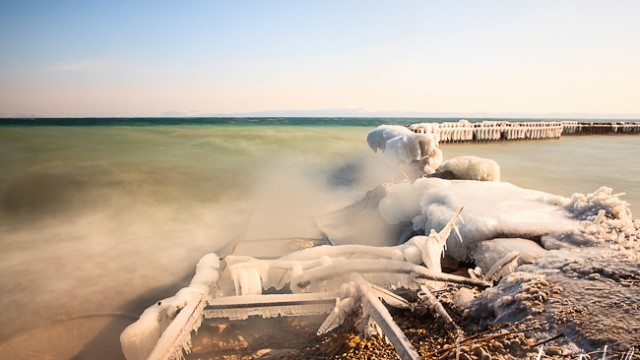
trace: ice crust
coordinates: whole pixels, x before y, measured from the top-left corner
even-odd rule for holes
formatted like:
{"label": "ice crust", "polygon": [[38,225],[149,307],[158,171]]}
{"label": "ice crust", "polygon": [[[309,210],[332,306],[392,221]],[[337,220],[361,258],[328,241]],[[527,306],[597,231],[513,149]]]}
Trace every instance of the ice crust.
{"label": "ice crust", "polygon": [[474,263],[482,269],[483,273],[487,274],[493,265],[509,253],[513,251],[518,251],[520,255],[518,265],[520,265],[532,263],[547,253],[545,249],[537,243],[529,239],[515,238],[499,238],[481,242],[474,253]]}
{"label": "ice crust", "polygon": [[386,197],[380,201],[379,209],[382,216],[389,224],[412,223],[414,231],[423,232],[428,229],[440,228],[460,206],[464,204],[464,210],[461,215],[463,222],[459,227],[463,242],[450,235],[446,244],[449,255],[460,261],[472,260],[472,254],[479,242],[501,237],[516,237],[534,239],[552,233],[572,232],[580,224],[566,208],[571,201],[566,198],[533,190],[524,189],[506,182],[485,182],[462,180],[454,180],[450,181],[436,178],[420,178],[411,184],[407,183],[398,184],[392,187]]}
{"label": "ice crust", "polygon": [[391,125],[382,125],[370,132],[367,137],[367,141],[371,149],[376,153],[378,149],[383,151],[388,162],[393,165],[406,164],[418,161],[424,161],[426,166],[425,172],[432,173],[440,164],[442,160],[442,153],[438,147],[438,137],[431,133],[417,133],[403,126]]}
{"label": "ice crust", "polygon": [[[220,261],[216,254],[211,253],[202,257],[196,267],[196,272],[189,286],[179,290],[175,296],[161,300],[145,310],[138,320],[129,326],[121,333],[120,340],[123,353],[128,360],[147,359],[163,334],[181,311],[192,303],[194,307],[193,319],[185,319],[185,326],[177,328],[176,336],[168,340],[173,342],[177,342],[178,346],[172,346],[168,344],[167,351],[174,352],[177,357],[181,356],[183,349],[188,351],[190,344],[190,331],[199,328],[202,316],[201,312],[204,306],[204,301],[209,294],[212,284],[218,280],[219,275]],[[188,331],[180,333],[180,330],[184,330]]]}
{"label": "ice crust", "polygon": [[500,181],[500,167],[494,160],[472,156],[460,156],[448,160],[442,163],[436,170],[437,173],[443,173],[450,172],[454,179],[467,180],[490,181]]}
{"label": "ice crust", "polygon": [[[440,259],[443,253],[446,240],[454,228],[461,209],[457,209],[440,228],[440,232],[431,231],[428,235],[415,236],[405,243],[399,245],[382,247],[359,245],[321,246],[300,250],[273,260],[263,260],[246,256],[227,256],[225,260],[227,268],[221,280],[221,285],[216,293],[216,297],[236,295],[257,295],[270,288],[278,290],[288,285],[295,292],[320,291],[331,291],[337,289],[354,271],[363,274],[370,283],[391,288],[412,286],[410,275],[419,271],[416,266],[423,264],[427,270],[437,275],[442,272]],[[299,285],[311,283],[311,287]]]}

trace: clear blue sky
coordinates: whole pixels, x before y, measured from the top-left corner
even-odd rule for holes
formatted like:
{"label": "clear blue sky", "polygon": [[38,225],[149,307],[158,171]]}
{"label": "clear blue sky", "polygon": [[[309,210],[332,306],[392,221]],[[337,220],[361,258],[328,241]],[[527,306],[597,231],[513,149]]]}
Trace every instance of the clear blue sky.
{"label": "clear blue sky", "polygon": [[40,116],[155,116],[168,112],[191,114],[221,114],[272,111],[286,114],[296,110],[339,115],[356,111],[377,112],[532,114],[583,113],[588,114],[640,114],[640,1],[605,0],[547,1],[274,1],[57,1],[0,0],[0,114],[26,114]]}

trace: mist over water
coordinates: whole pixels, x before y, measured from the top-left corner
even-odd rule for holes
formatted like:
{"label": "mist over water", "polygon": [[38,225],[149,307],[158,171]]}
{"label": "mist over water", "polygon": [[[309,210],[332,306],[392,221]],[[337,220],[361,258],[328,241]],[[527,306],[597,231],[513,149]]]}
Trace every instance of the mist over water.
{"label": "mist over water", "polygon": [[[0,313],[0,343],[10,347],[17,343],[34,348],[53,345],[37,340],[33,332],[81,316],[111,315],[125,317],[121,323],[130,323],[145,308],[158,299],[172,295],[191,278],[197,259],[241,235],[252,211],[299,211],[304,205],[307,214],[320,214],[350,203],[360,192],[349,186],[355,182],[348,173],[337,171],[346,163],[359,162],[363,156],[372,157],[362,140],[366,134],[367,128],[320,129],[296,127],[220,127],[172,126],[168,127],[0,127],[0,247],[0,303],[4,311]],[[117,333],[112,342],[111,358],[121,358]],[[61,359],[76,355],[62,352]],[[91,335],[81,334],[86,342],[91,340]],[[100,335],[96,324],[95,337]]]}
{"label": "mist over water", "polygon": [[[241,236],[252,214],[262,212],[316,216],[349,204],[380,183],[391,179],[394,175],[380,154],[372,154],[365,141],[369,126],[245,126],[230,125],[174,126],[72,126],[0,127],[0,299],[0,352],[15,358],[31,358],[40,354],[53,354],[52,358],[121,358],[118,336],[120,331],[153,302],[171,295],[190,280],[198,258]],[[523,186],[567,196],[576,191],[590,192],[602,185],[612,186],[616,192],[626,192],[637,217],[640,139],[632,136],[606,136],[598,137],[565,137],[558,141],[442,145],[445,158],[471,154],[495,159],[502,166],[502,179]],[[278,228],[289,226],[284,219],[271,225]]]}

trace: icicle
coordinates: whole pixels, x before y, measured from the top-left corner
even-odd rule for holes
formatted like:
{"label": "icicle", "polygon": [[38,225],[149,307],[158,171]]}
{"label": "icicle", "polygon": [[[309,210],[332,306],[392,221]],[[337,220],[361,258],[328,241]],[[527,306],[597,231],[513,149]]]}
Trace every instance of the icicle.
{"label": "icicle", "polygon": [[336,305],[329,315],[321,325],[317,332],[317,335],[321,335],[326,333],[332,330],[338,326],[342,324],[349,314],[354,310],[356,303],[353,298],[347,298],[341,300],[337,299],[337,303]]}
{"label": "icicle", "polygon": [[405,299],[395,294],[390,291],[376,285],[370,284],[371,291],[374,295],[383,300],[390,306],[397,308],[406,309],[411,309],[412,305]]}

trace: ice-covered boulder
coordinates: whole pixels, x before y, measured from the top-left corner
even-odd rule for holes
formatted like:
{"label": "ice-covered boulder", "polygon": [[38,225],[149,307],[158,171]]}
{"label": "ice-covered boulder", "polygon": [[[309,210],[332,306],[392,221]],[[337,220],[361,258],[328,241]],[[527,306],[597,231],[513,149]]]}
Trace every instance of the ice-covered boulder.
{"label": "ice-covered boulder", "polygon": [[521,188],[509,183],[499,182],[485,182],[462,180],[445,180],[437,178],[421,178],[410,184],[398,184],[393,186],[378,207],[384,220],[391,224],[407,223],[411,221],[414,231],[421,232],[442,228],[460,206],[465,205],[461,216],[465,223],[459,225],[463,242],[451,235],[447,242],[448,254],[459,261],[470,260],[473,252],[480,242],[501,237],[516,237],[536,239],[547,234],[569,232],[573,231],[580,224],[565,207],[570,199],[538,191]]}
{"label": "ice-covered boulder", "polygon": [[434,135],[430,133],[416,133],[405,127],[394,125],[382,125],[370,132],[367,137],[367,141],[372,150],[375,152],[379,149],[383,151],[388,162],[392,164],[409,163],[417,161],[424,161],[429,165],[431,169],[435,169],[440,163],[442,159],[442,154],[438,147],[438,142]]}
{"label": "ice-covered boulder", "polygon": [[386,148],[386,143],[390,140],[396,137],[410,135],[414,133],[411,130],[403,126],[397,125],[380,125],[375,129],[369,132],[367,136],[367,142],[371,149],[375,152],[379,149],[384,152]]}
{"label": "ice-covered boulder", "polygon": [[453,179],[487,181],[500,181],[500,167],[494,160],[473,156],[460,156],[445,161],[437,168],[436,172],[439,177]]}

